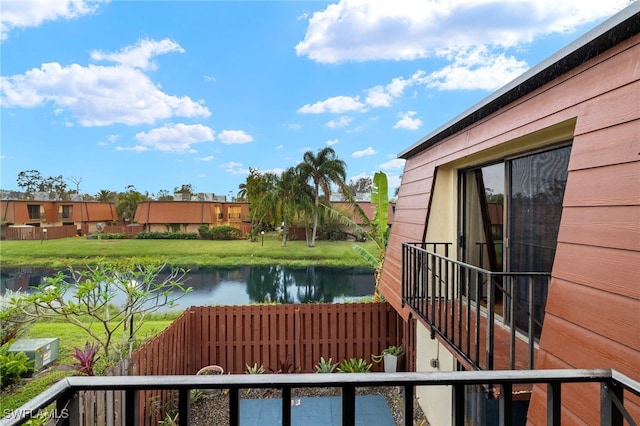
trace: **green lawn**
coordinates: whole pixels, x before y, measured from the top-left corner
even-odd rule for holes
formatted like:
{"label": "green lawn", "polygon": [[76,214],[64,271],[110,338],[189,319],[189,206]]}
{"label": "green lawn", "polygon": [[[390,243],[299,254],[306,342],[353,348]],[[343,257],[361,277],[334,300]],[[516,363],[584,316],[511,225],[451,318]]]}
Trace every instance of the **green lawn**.
{"label": "green lawn", "polygon": [[[94,263],[101,257],[113,258],[122,257],[142,259],[146,257],[161,258],[171,265],[187,267],[194,266],[214,266],[267,265],[278,264],[284,266],[367,266],[352,246],[352,242],[339,242],[317,241],[314,248],[307,247],[306,241],[288,241],[286,247],[281,247],[281,243],[276,234],[269,234],[264,236],[264,241],[250,242],[245,240],[227,241],[195,240],[91,240],[81,237],[43,241],[0,241],[0,260],[3,267],[21,266],[50,267],[83,266],[85,262]],[[376,247],[374,242],[356,243],[364,246],[375,254]]]}
{"label": "green lawn", "polygon": [[[6,413],[10,410],[14,410],[42,392],[54,383],[64,377],[75,373],[64,367],[73,364],[75,360],[70,355],[75,347],[84,348],[86,342],[94,343],[89,335],[83,330],[66,322],[40,321],[34,325],[25,338],[52,338],[56,337],[60,339],[59,357],[51,366],[40,373],[33,379],[29,380],[17,387],[3,391],[0,395],[0,413]],[[137,336],[140,341],[146,340],[166,328],[174,318],[167,318],[163,319],[153,319],[144,322]],[[102,357],[96,365],[98,371],[104,370],[107,360]],[[100,330],[99,324],[95,324],[93,328]]]}

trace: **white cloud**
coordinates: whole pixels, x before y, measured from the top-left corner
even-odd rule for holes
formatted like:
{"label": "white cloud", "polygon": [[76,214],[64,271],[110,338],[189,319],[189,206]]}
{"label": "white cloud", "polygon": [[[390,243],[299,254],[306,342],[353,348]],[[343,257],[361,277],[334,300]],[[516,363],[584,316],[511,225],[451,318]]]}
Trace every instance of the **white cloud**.
{"label": "white cloud", "polygon": [[422,120],[418,118],[413,118],[417,113],[414,111],[407,111],[409,112],[399,113],[398,116],[400,119],[392,128],[399,129],[416,130],[420,128],[422,124]]}
{"label": "white cloud", "polygon": [[280,150],[284,149],[284,145],[281,144],[281,145],[276,146],[276,150]]}
{"label": "white cloud", "polygon": [[367,94],[366,100],[365,100],[367,104],[373,107],[388,107],[392,104],[393,97],[390,93],[386,91],[384,87],[380,86],[376,86],[366,90]]}
{"label": "white cloud", "polygon": [[130,147],[122,147],[120,146],[116,147],[116,150],[119,151],[125,151],[144,152],[149,151],[149,148],[145,146],[137,145],[136,146]]}
{"label": "white cloud", "polygon": [[359,97],[339,96],[335,96],[322,101],[317,102],[313,104],[307,104],[296,111],[299,113],[311,114],[332,113],[343,113],[351,111],[362,111],[365,109],[365,105],[359,101]]}
{"label": "white cloud", "polygon": [[224,130],[219,133],[218,137],[222,143],[227,144],[243,144],[251,142],[254,140],[252,136],[241,130]]}
{"label": "white cloud", "polygon": [[360,158],[366,156],[370,156],[374,155],[378,152],[370,146],[363,150],[352,152],[352,157],[356,158]]}
{"label": "white cloud", "polygon": [[0,105],[4,107],[17,107],[30,108],[50,103],[58,113],[67,112],[82,126],[103,126],[119,123],[128,125],[151,124],[158,120],[176,117],[208,117],[212,113],[200,102],[195,102],[187,96],[180,97],[169,95],[161,91],[141,69],[119,65],[113,66],[83,65],[73,64],[64,67],[58,63],[45,63],[39,68],[33,68],[23,74],[0,78]]}
{"label": "white cloud", "polygon": [[225,172],[232,174],[248,174],[250,170],[243,168],[243,163],[231,162],[226,162],[228,163],[221,164],[219,167],[224,168]]}
{"label": "white cloud", "polygon": [[42,24],[46,21],[51,21],[59,19],[72,19],[93,13],[99,6],[95,1],[90,2],[82,0],[49,0],[33,1],[25,0],[11,1],[3,0],[0,4],[2,11],[0,15],[0,41],[7,40],[10,31],[32,27],[36,27]]}
{"label": "white cloud", "polygon": [[384,163],[379,166],[380,169],[385,170],[392,170],[403,169],[405,164],[405,160],[403,159],[396,158]]}
{"label": "white cloud", "polygon": [[300,130],[302,127],[303,126],[299,123],[288,123],[290,124],[286,124],[287,129],[295,131]]}
{"label": "white cloud", "polygon": [[194,159],[198,161],[204,161],[206,162],[211,161],[215,159],[215,157],[211,155],[212,156],[200,157],[195,157]]}
{"label": "white cloud", "polygon": [[113,62],[120,66],[136,68],[143,70],[153,70],[157,69],[157,64],[150,59],[156,56],[172,52],[185,53],[184,49],[177,43],[171,40],[167,39],[159,41],[145,39],[138,41],[135,45],[127,46],[115,53],[107,53],[99,51],[91,51],[91,58],[95,61],[104,61]]}
{"label": "white cloud", "polygon": [[336,145],[339,141],[338,139],[335,139],[331,140],[327,140],[326,143],[327,146],[332,146]]}
{"label": "white cloud", "polygon": [[518,60],[512,56],[507,57],[503,54],[495,55],[483,47],[473,50],[453,53],[452,63],[438,71],[416,80],[427,86],[441,90],[495,90],[525,72],[528,68],[526,62]]}
{"label": "white cloud", "polygon": [[197,143],[214,141],[214,131],[208,127],[200,124],[194,125],[179,124],[169,124],[160,128],[153,129],[148,132],[140,132],[134,137],[141,142],[143,146],[149,147],[161,151],[166,151],[180,153],[191,152],[189,153],[197,152],[190,146]]}
{"label": "white cloud", "polygon": [[215,82],[216,80],[216,78],[214,76],[206,75],[205,74],[204,79],[205,81],[210,82]]}
{"label": "white cloud", "polygon": [[391,2],[363,0],[343,0],[311,15],[305,38],[295,46],[298,55],[304,55],[315,61],[323,63],[335,63],[349,61],[390,60],[412,60],[432,56],[435,50],[444,47],[466,50],[481,45],[507,47],[513,47],[547,34],[569,32],[577,27],[611,15],[629,4],[630,0],[612,0],[608,2],[592,2],[586,8],[583,0],[523,0],[515,2],[510,0],[451,0],[447,1],[427,0],[398,0]]}
{"label": "white cloud", "polygon": [[326,123],[326,126],[330,128],[337,128],[344,127],[348,125],[353,121],[353,117],[345,116],[343,116],[336,120],[330,120],[330,121]]}

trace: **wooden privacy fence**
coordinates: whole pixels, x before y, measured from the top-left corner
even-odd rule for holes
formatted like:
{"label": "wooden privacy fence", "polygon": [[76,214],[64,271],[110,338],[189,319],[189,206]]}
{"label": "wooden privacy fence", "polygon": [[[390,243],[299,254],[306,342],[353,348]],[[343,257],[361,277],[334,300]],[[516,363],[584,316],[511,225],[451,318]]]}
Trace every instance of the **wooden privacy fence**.
{"label": "wooden privacy fence", "polygon": [[[286,357],[300,373],[313,373],[321,357],[339,362],[345,359],[360,358],[371,363],[371,354],[379,354],[385,347],[403,345],[406,353],[406,369],[411,372],[415,367],[415,332],[414,321],[404,322],[388,303],[353,303],[349,304],[297,304],[197,307],[188,308],[171,325],[138,348],[132,355],[130,375],[190,375],[207,365],[221,365],[226,373],[244,374],[248,365],[263,365],[267,373],[277,369]],[[124,417],[121,391],[102,391],[82,394],[83,418],[91,425],[121,425]],[[139,425],[155,425],[164,418],[165,410],[175,402],[175,392],[167,390],[149,390],[139,392]],[[126,374],[125,368],[121,366],[112,375]],[[382,371],[382,365],[374,363],[371,371]]]}
{"label": "wooden privacy fence", "polygon": [[14,226],[3,227],[3,239],[10,240],[46,240],[73,237],[77,235],[77,229],[75,225],[65,225],[61,226],[38,227],[34,226],[26,226],[12,227]]}
{"label": "wooden privacy fence", "polygon": [[[183,348],[190,354],[188,374],[195,373],[202,367],[213,364],[222,366],[227,373],[240,374],[246,372],[246,365],[263,365],[267,371],[276,370],[286,357],[300,373],[313,373],[321,357],[338,362],[352,358],[363,358],[369,362],[371,354],[378,354],[385,348],[402,344],[404,322],[387,303],[354,303],[350,304],[306,304],[193,307],[188,310],[190,339],[189,346]],[[374,364],[373,371],[381,371],[381,366]]]}

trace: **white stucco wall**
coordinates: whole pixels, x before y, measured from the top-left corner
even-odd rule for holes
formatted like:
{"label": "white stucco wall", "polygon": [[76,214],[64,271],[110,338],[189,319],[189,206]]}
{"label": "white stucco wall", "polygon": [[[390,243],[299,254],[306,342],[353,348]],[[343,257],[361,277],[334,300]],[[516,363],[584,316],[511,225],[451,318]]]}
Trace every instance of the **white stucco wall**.
{"label": "white stucco wall", "polygon": [[[420,372],[449,371],[456,371],[456,359],[441,345],[437,339],[431,340],[429,329],[418,323],[416,338],[417,342],[416,365],[416,371]],[[452,390],[451,386],[423,386],[417,388],[416,393],[420,405],[428,420],[430,425],[445,426],[451,425],[452,417]],[[437,360],[439,365],[437,368],[431,367],[431,360]]]}

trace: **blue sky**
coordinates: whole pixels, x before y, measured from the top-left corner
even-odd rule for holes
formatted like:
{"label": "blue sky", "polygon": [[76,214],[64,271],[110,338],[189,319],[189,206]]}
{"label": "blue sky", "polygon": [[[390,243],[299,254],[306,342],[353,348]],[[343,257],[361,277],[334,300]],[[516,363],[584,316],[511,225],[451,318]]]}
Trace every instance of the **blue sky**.
{"label": "blue sky", "polygon": [[538,0],[502,1],[498,0],[260,1],[86,1],[80,0],[12,1],[0,0],[0,93],[1,189],[18,190],[16,178],[21,171],[37,169],[44,177],[63,175],[72,190],[78,181],[81,193],[95,194],[102,189],[124,191],[129,184],[151,195],[190,183],[196,191],[223,195],[236,194],[250,167],[275,173],[300,162],[305,151],[331,146],[347,164],[348,179],[355,180],[381,170],[389,176],[391,190],[399,185],[403,164],[397,154],[628,5],[630,1]]}

